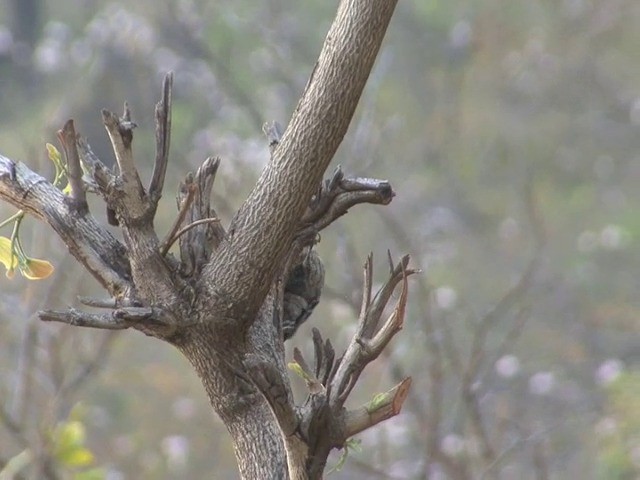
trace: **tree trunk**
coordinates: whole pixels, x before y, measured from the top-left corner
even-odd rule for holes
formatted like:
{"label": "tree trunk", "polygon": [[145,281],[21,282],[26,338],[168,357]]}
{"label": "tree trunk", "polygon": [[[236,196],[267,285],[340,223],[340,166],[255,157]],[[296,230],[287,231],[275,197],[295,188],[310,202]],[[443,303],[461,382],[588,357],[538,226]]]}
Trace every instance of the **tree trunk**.
{"label": "tree trunk", "polygon": [[[86,299],[85,304],[110,310],[103,315],[76,310],[39,312],[43,320],[107,329],[136,329],[174,345],[188,358],[202,381],[212,406],[231,434],[241,475],[243,479],[290,478],[297,480],[321,478],[329,451],[343,447],[348,438],[398,413],[406,397],[411,379],[405,379],[387,392],[350,411],[343,406],[367,364],[376,359],[402,326],[407,296],[408,256],[395,263],[379,293],[372,293],[372,257],[365,263],[363,303],[356,331],[345,352],[337,357],[330,341],[313,332],[314,360],[309,363],[294,349],[294,369],[306,381],[310,395],[303,406],[294,405],[284,355],[282,322],[287,281],[304,249],[311,249],[319,232],[358,203],[389,204],[394,194],[388,181],[346,177],[339,168],[325,183],[321,179],[345,134],[376,57],[397,0],[342,0],[311,77],[282,138],[269,136],[272,157],[226,231],[208,202],[219,161],[208,158],[195,175],[187,175],[179,193],[179,212],[173,228],[163,240],[158,237],[153,222],[164,185],[170,140],[172,73],[166,76],[162,97],[156,108],[156,157],[151,183],[144,188],[134,162],[132,148],[134,124],[127,106],[122,117],[103,110],[103,119],[119,166],[113,172],[94,155],[86,141],[79,136],[71,119],[59,133],[71,192],[67,195],[25,166],[0,155],[0,197],[49,223],[75,256],[112,296],[110,300]],[[85,170],[91,177],[91,189],[102,196],[122,231],[122,244],[91,216],[86,198]],[[395,308],[386,320],[382,316],[396,286],[402,286]],[[178,258],[168,252],[177,240],[180,245]]]}
{"label": "tree trunk", "polygon": [[239,364],[240,353],[235,347],[226,351],[216,351],[214,346],[219,344],[214,331],[207,324],[191,331],[188,339],[179,339],[175,344],[194,367],[204,386],[212,406],[230,432],[241,476],[247,479],[278,479],[286,477],[286,457],[280,431],[268,404],[260,393],[241,372]]}

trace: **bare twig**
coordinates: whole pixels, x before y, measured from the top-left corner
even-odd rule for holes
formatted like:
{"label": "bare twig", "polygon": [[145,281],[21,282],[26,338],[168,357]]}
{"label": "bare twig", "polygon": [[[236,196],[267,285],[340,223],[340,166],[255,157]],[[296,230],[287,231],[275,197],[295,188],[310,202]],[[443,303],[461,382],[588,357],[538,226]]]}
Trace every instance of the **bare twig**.
{"label": "bare twig", "polygon": [[[402,258],[398,264],[390,273],[389,279],[371,300],[370,291],[367,297],[368,304],[363,317],[362,310],[357,332],[357,335],[363,338],[370,338],[375,332],[384,309],[388,303],[394,290],[400,281],[403,280],[403,290],[407,289],[406,280],[407,276],[419,273],[419,270],[408,269],[409,256],[407,255]],[[404,308],[402,301],[406,302],[406,293],[398,303],[398,307]],[[366,271],[368,276],[372,276],[371,270],[372,266],[369,265]],[[370,284],[371,278],[367,281],[365,277],[365,286]],[[405,314],[403,309],[402,314]]]}
{"label": "bare twig", "polygon": [[196,187],[195,195],[185,218],[187,223],[191,226],[178,235],[173,236],[180,241],[180,253],[184,272],[189,274],[200,270],[209,258],[211,254],[225,237],[226,233],[220,222],[212,220],[219,217],[216,212],[211,206],[210,201],[211,193],[220,162],[219,158],[209,157],[203,163],[197,171],[195,176],[189,173],[181,186],[177,201],[180,209],[189,193],[191,188]]}
{"label": "bare twig", "polygon": [[[115,114],[107,110],[102,110],[103,122],[108,133],[119,169],[120,186],[126,202],[127,218],[134,219],[141,219],[147,211],[146,204],[146,196],[143,189],[138,172],[135,166],[132,152],[133,130],[137,125],[131,121],[130,107],[125,102],[123,118],[120,118]],[[124,208],[116,206],[116,212]]]}
{"label": "bare twig", "polygon": [[80,158],[77,146],[77,134],[76,134],[73,120],[68,120],[62,129],[58,131],[58,136],[63,147],[67,163],[69,182],[71,186],[72,197],[78,202],[77,205],[80,210],[85,212],[88,208],[86,201],[86,194],[82,179],[83,174],[80,162]]}
{"label": "bare twig", "polygon": [[49,310],[38,312],[39,318],[44,321],[51,321],[63,323],[75,326],[89,327],[94,328],[112,330],[118,330],[130,328],[133,324],[129,319],[115,316],[113,313],[109,314],[94,314],[83,312],[72,308],[66,311],[57,311]]}
{"label": "bare twig", "polygon": [[196,184],[189,184],[186,188],[186,194],[182,200],[179,210],[178,215],[174,221],[172,226],[160,245],[160,255],[164,257],[178,237],[176,233],[180,228],[192,204],[198,188]]}
{"label": "bare twig", "polygon": [[155,110],[156,132],[156,152],[154,168],[149,187],[148,193],[154,209],[155,210],[162,194],[168,161],[170,143],[171,125],[172,92],[173,80],[173,72],[169,72],[164,77],[162,89],[162,98],[157,104]]}
{"label": "bare twig", "polygon": [[314,360],[315,358],[314,373],[315,377],[320,381],[322,385],[326,387],[329,379],[334,367],[335,353],[334,349],[329,339],[323,342],[323,340],[318,329],[314,328],[312,330],[312,335],[314,347]]}
{"label": "bare twig", "polygon": [[95,154],[92,150],[88,142],[85,138],[78,136],[76,142],[80,160],[91,173],[93,179],[98,187],[99,191],[105,199],[108,193],[110,185],[114,185],[116,181],[116,177],[111,171]]}
{"label": "bare twig", "polygon": [[396,306],[389,318],[380,328],[371,339],[369,344],[370,354],[377,357],[386,346],[393,336],[401,330],[403,325],[406,305],[408,297],[407,272],[404,271],[400,296]]}
{"label": "bare twig", "polygon": [[138,174],[133,159],[132,149],[133,135],[133,130],[137,125],[131,121],[131,110],[125,101],[123,117],[121,119],[115,114],[105,109],[102,110],[103,122],[110,138],[118,167],[120,175],[129,182],[136,180],[139,182]]}
{"label": "bare twig", "polygon": [[78,326],[110,330],[120,330],[133,327],[146,332],[148,327],[156,330],[163,330],[164,335],[170,335],[176,327],[176,321],[168,312],[158,308],[146,307],[124,307],[105,314],[94,314],[83,312],[73,308],[63,311],[47,310],[38,312],[39,318],[44,321],[53,321]]}
{"label": "bare twig", "polygon": [[[328,389],[331,393],[330,400],[333,408],[343,405],[365,366],[379,356],[382,349],[399,330],[402,324],[407,297],[406,292],[406,277],[416,272],[408,268],[408,256],[403,257],[394,270],[387,281],[372,300],[370,291],[372,271],[372,260],[370,255],[365,266],[365,275],[363,299],[363,306],[356,331],[330,382]],[[393,312],[386,322],[377,330],[378,323],[385,307],[388,302],[395,287],[403,278],[403,291]]]}
{"label": "bare twig", "polygon": [[169,247],[184,234],[193,228],[202,225],[216,223],[220,222],[220,218],[205,218],[203,219],[197,220],[187,225],[186,225],[176,232],[172,241]]}
{"label": "bare twig", "polygon": [[108,298],[104,299],[94,298],[90,297],[78,296],[78,300],[81,304],[92,307],[98,308],[115,309],[118,305],[118,300],[115,298]]}

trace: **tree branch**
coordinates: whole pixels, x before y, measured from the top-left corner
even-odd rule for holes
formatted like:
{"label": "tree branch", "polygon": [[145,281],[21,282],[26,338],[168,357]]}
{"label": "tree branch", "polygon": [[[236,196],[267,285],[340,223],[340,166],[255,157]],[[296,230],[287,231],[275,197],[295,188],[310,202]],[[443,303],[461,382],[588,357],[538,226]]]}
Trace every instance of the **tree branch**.
{"label": "tree branch", "polygon": [[76,142],[77,147],[81,163],[89,170],[92,181],[95,182],[98,191],[103,197],[107,201],[110,187],[116,183],[116,177],[95,154],[92,150],[86,139],[78,135]]}
{"label": "tree branch", "polygon": [[211,220],[218,217],[217,213],[210,203],[211,193],[220,162],[220,158],[208,157],[193,176],[190,172],[181,185],[177,200],[180,212],[186,204],[192,188],[194,188],[193,198],[186,212],[184,221],[194,226],[173,238],[179,238],[180,250],[183,271],[187,274],[194,275],[199,273],[209,259],[212,253],[220,244],[226,236],[226,232],[220,222],[215,222]]}
{"label": "tree branch", "polygon": [[113,330],[120,330],[130,328],[133,324],[129,319],[121,317],[115,316],[115,312],[107,314],[92,314],[80,311],[73,308],[66,311],[47,310],[38,312],[39,319],[46,321],[59,322],[74,326],[88,327],[100,329]]}
{"label": "tree branch", "polygon": [[171,313],[160,308],[144,307],[132,307],[119,308],[109,313],[101,314],[94,314],[85,312],[72,308],[65,311],[47,310],[38,312],[39,318],[44,321],[51,321],[69,324],[68,325],[110,330],[120,330],[132,327],[154,336],[170,336],[176,331],[178,323]]}
{"label": "tree branch", "polygon": [[[372,257],[370,254],[365,265],[365,275],[363,301],[359,322],[355,333],[330,383],[329,389],[333,408],[338,408],[343,405],[365,367],[369,363],[379,356],[384,347],[401,328],[404,316],[407,297],[407,277],[417,272],[408,268],[409,257],[405,256],[391,272],[389,278],[373,299],[371,299],[372,271]],[[384,309],[390,298],[393,291],[400,280],[402,280],[402,292],[393,312],[378,330],[378,325]]]}
{"label": "tree branch", "polygon": [[331,178],[325,181],[322,187],[312,200],[301,220],[302,230],[299,235],[304,236],[319,232],[337,219],[346,214],[349,209],[357,204],[365,203],[386,205],[390,203],[395,194],[388,181],[368,178],[350,177],[345,178],[340,166],[338,166]]}
{"label": "tree branch", "polygon": [[[403,258],[392,270],[386,283],[373,298],[371,294],[372,276],[372,259],[371,254],[366,261],[362,311],[357,329],[344,355],[336,361],[334,349],[329,341],[324,342],[317,329],[313,329],[314,359],[314,369],[310,368],[298,349],[293,349],[297,372],[305,379],[309,392],[309,397],[300,411],[300,432],[309,447],[307,472],[310,478],[319,478],[329,453],[333,448],[342,447],[349,437],[399,413],[408,395],[411,379],[406,377],[390,391],[376,396],[370,403],[352,411],[345,411],[344,404],[365,367],[379,355],[391,339],[401,329],[407,298],[407,277],[415,272],[408,268],[408,256]],[[395,309],[385,322],[378,328],[380,318],[394,288],[402,279],[402,290]]]}
{"label": "tree branch", "polygon": [[135,220],[141,219],[148,210],[145,193],[138,173],[134,163],[132,150],[133,130],[137,125],[131,121],[131,114],[128,104],[125,102],[123,118],[120,118],[115,114],[107,110],[102,110],[103,122],[109,136],[119,169],[118,183],[118,189],[122,193],[116,197],[121,201],[115,206],[118,213],[121,217],[126,206],[126,217]]}
{"label": "tree branch", "polygon": [[294,434],[298,428],[299,420],[295,411],[295,406],[288,382],[284,376],[284,372],[279,371],[276,365],[262,358],[255,354],[248,354],[243,363],[250,378],[269,403],[284,436],[288,436]]}
{"label": "tree branch", "polygon": [[197,191],[197,185],[191,184],[186,187],[186,193],[181,200],[181,204],[179,206],[178,214],[169,231],[160,245],[160,253],[163,258],[178,237],[176,235],[182,224],[192,204]]}
{"label": "tree branch", "polygon": [[90,215],[79,215],[75,209],[69,205],[68,198],[48,181],[21,163],[16,163],[0,154],[0,198],[46,222],[53,228],[67,246],[70,252],[114,297],[131,291],[130,276],[130,269],[124,246],[116,239]]}
{"label": "tree branch", "polygon": [[412,378],[408,377],[391,389],[385,393],[376,395],[370,402],[356,409],[348,411],[345,415],[345,436],[349,438],[383,421],[399,414],[406,399],[409,393]]}
{"label": "tree branch", "polygon": [[344,136],[372,67],[396,4],[398,0],[343,0],[327,36],[315,69],[278,146],[251,193],[232,221],[229,238],[212,257],[204,271],[203,281],[211,295],[223,305],[235,305],[228,314],[250,324],[263,301],[311,197],[320,183],[322,176]]}
{"label": "tree branch", "polygon": [[72,196],[78,203],[78,207],[86,211],[88,208],[86,200],[86,194],[84,185],[82,181],[82,170],[77,145],[77,134],[76,134],[73,120],[68,120],[62,129],[58,131],[58,136],[62,144],[67,162],[68,173],[68,177],[72,192]]}
{"label": "tree branch", "polygon": [[155,211],[162,194],[168,161],[170,143],[171,125],[172,89],[173,83],[173,72],[169,72],[164,77],[162,89],[162,98],[157,104],[155,110],[156,132],[156,154],[154,168],[149,187],[149,197],[151,201],[153,210]]}
{"label": "tree branch", "polygon": [[[154,229],[153,220],[155,205],[146,193],[142,185],[134,162],[132,150],[133,130],[136,125],[132,122],[129,107],[125,102],[124,113],[122,118],[106,110],[102,111],[103,121],[110,138],[120,172],[113,183],[109,183],[104,194],[108,207],[113,209],[121,226],[124,240],[131,266],[131,274],[138,292],[148,305],[172,305],[176,308],[181,299],[175,286],[181,282],[172,274],[177,266],[171,259],[162,256],[160,250],[160,242]],[[161,172],[157,172],[154,186],[159,189]],[[165,95],[169,92],[170,82],[165,82]],[[157,165],[156,171],[165,167]]]}

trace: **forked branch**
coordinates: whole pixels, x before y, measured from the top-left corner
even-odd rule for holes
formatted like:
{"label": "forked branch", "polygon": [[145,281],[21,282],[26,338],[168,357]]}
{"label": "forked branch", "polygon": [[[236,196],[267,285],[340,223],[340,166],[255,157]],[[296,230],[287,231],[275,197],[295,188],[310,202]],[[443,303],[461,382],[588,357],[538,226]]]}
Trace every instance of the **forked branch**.
{"label": "forked branch", "polygon": [[[373,260],[370,254],[365,265],[363,301],[357,328],[337,369],[330,381],[329,388],[331,401],[334,407],[339,408],[343,406],[347,398],[367,364],[377,358],[394,335],[401,330],[404,317],[408,291],[407,277],[418,272],[408,268],[409,256],[403,257],[396,267],[392,269],[388,280],[373,298],[371,294]],[[380,325],[383,312],[391,297],[393,291],[400,281],[402,281],[402,291],[394,309],[387,319]]]}
{"label": "forked branch", "polygon": [[[204,271],[205,287],[212,296],[225,292],[223,303],[230,304],[246,301],[250,291],[253,303],[242,309],[243,322],[250,325],[264,300],[288,250],[310,200],[320,184],[324,173],[344,137],[372,68],[397,1],[393,0],[342,0],[307,86],[278,145],[251,193],[232,221],[229,237],[213,255]],[[265,235],[259,235],[255,232],[269,232]]]}
{"label": "forked branch", "polygon": [[[299,350],[294,349],[296,368],[306,381],[309,391],[309,397],[300,412],[300,428],[302,437],[309,440],[311,465],[310,473],[321,471],[323,460],[332,448],[342,447],[348,438],[398,414],[408,395],[412,379],[406,378],[388,392],[377,395],[368,403],[353,410],[344,410],[344,404],[365,367],[379,356],[392,338],[402,328],[408,292],[407,277],[417,272],[408,267],[409,257],[405,255],[396,266],[392,266],[389,278],[376,295],[372,296],[372,257],[370,254],[365,265],[365,273],[362,312],[359,319],[357,329],[344,355],[336,361],[334,349],[329,340],[324,341],[317,330],[313,329],[314,357],[313,369],[307,364]],[[387,319],[381,322],[384,310],[390,299],[395,288],[401,282],[401,291],[395,307]]]}
{"label": "forked branch", "polygon": [[357,177],[345,177],[342,168],[338,166],[330,179],[325,180],[323,184],[311,201],[301,221],[302,229],[299,235],[307,235],[313,232],[318,232],[325,228],[334,221],[344,215],[353,206],[364,203],[386,205],[390,203],[395,194],[389,182],[385,180]]}
{"label": "forked branch", "polygon": [[125,294],[131,290],[131,277],[129,264],[124,246],[89,214],[79,214],[77,208],[68,201],[68,197],[46,179],[31,170],[21,162],[15,162],[0,155],[0,198],[48,223],[60,237],[75,258],[114,296]]}
{"label": "forked branch", "polygon": [[174,226],[178,227],[174,233],[173,240],[178,239],[180,247],[180,256],[184,273],[191,275],[199,273],[226,235],[224,228],[218,220],[217,212],[210,203],[212,189],[220,163],[220,159],[216,157],[208,157],[198,169],[195,175],[189,173],[181,185],[177,199],[179,218]]}

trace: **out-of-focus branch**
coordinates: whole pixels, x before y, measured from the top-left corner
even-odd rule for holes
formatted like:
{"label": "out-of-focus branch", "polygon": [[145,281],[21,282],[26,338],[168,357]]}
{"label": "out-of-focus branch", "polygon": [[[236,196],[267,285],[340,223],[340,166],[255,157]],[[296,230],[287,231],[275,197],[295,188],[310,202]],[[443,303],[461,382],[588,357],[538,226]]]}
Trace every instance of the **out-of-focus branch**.
{"label": "out-of-focus branch", "polygon": [[175,11],[170,15],[166,17],[167,21],[162,25],[165,36],[179,37],[175,45],[181,45],[188,50],[191,55],[203,59],[207,64],[212,66],[216,79],[230,98],[235,98],[237,105],[244,110],[255,128],[260,128],[264,120],[263,111],[251,94],[244,90],[236,80],[226,61],[220,58],[202,36],[198,34],[196,28],[184,21],[183,16]]}
{"label": "out-of-focus branch", "polygon": [[24,434],[22,426],[17,422],[5,408],[4,405],[0,404],[0,421],[10,433],[14,439],[16,439],[23,448],[29,446],[29,443],[27,439]]}
{"label": "out-of-focus branch", "polygon": [[[497,449],[487,430],[486,421],[481,412],[476,385],[480,369],[487,364],[487,337],[496,324],[512,313],[517,305],[523,301],[533,285],[533,279],[539,268],[541,252],[545,241],[543,225],[536,206],[531,179],[527,179],[524,197],[525,209],[530,226],[534,234],[533,253],[524,271],[516,284],[503,295],[492,309],[487,312],[477,323],[472,340],[471,351],[462,378],[462,393],[472,430],[479,443],[481,456],[485,465],[491,465],[496,461]],[[499,346],[497,351],[502,351],[505,347],[507,341],[513,342],[522,331],[527,318],[524,314],[526,310],[521,309],[515,313],[515,321]]]}
{"label": "out-of-focus branch", "polygon": [[116,333],[112,331],[105,334],[100,340],[99,344],[94,349],[91,358],[86,359],[81,363],[79,371],[76,372],[74,376],[64,382],[60,389],[60,395],[71,395],[80,388],[95,375],[98,370],[104,367],[116,337]]}
{"label": "out-of-focus branch", "polygon": [[36,350],[38,338],[38,328],[35,322],[31,320],[25,330],[25,335],[20,347],[20,351],[17,380],[13,392],[11,412],[16,419],[19,425],[23,425],[29,413],[29,408],[33,399],[32,394],[34,375],[34,369],[36,361]]}

